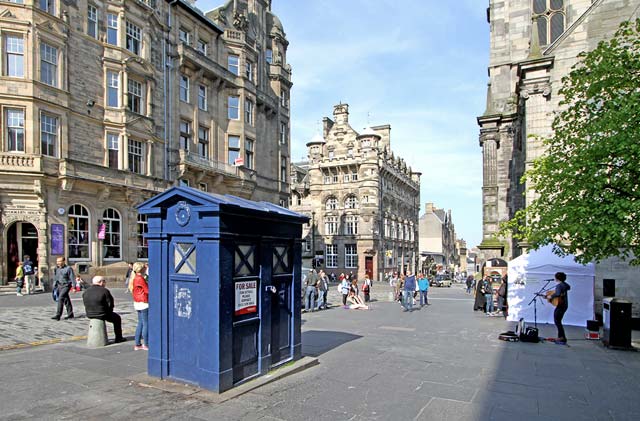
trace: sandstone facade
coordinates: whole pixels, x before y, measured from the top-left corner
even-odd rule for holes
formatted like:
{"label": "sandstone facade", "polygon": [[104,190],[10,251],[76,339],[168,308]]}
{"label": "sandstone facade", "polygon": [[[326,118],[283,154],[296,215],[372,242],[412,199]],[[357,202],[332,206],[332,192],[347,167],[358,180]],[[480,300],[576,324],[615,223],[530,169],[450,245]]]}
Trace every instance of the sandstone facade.
{"label": "sandstone facade", "polygon": [[391,152],[390,125],[375,126],[358,132],[349,125],[349,113],[347,103],[334,106],[333,119],[323,118],[323,135],[318,135],[308,143],[309,161],[292,165],[292,185],[291,208],[308,216],[311,222],[303,231],[305,264],[311,267],[312,257],[328,273],[354,272],[361,280],[367,272],[373,279],[382,280],[385,273],[392,271],[415,271],[418,263],[418,224],[420,181],[420,174],[406,165],[405,161]]}
{"label": "sandstone facade", "polygon": [[63,255],[83,270],[123,273],[126,261],[147,259],[145,239],[146,221],[135,212],[135,205],[173,185],[185,184],[211,192],[235,194],[247,198],[285,204],[289,194],[288,176],[289,154],[289,93],[291,86],[291,69],[286,60],[287,40],[280,20],[271,11],[271,0],[233,0],[205,14],[186,1],[136,0],[64,1],[0,0],[0,33],[2,37],[0,87],[0,233],[0,278],[4,283],[14,275],[16,262],[26,254],[36,257],[41,278],[50,279],[56,256]]}

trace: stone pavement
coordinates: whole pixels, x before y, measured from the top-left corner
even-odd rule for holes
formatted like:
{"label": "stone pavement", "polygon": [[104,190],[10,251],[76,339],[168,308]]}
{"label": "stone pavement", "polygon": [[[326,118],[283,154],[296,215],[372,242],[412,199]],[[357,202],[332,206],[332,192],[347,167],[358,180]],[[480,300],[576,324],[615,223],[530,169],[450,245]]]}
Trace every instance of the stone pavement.
{"label": "stone pavement", "polygon": [[[640,366],[640,353],[605,349],[599,341],[584,341],[582,328],[567,328],[571,346],[503,342],[497,339],[497,333],[513,328],[513,324],[472,311],[472,299],[457,285],[451,288],[430,290],[431,306],[409,313],[402,313],[398,304],[384,301],[385,291],[378,292],[370,310],[345,310],[339,307],[303,315],[303,353],[318,359],[318,365],[222,403],[213,403],[196,395],[159,390],[140,381],[146,370],[146,351],[133,351],[133,342],[117,344],[94,350],[86,349],[83,341],[72,341],[0,352],[0,419],[75,419],[276,420],[324,419],[331,420],[617,420],[640,419],[640,383],[637,379]],[[540,325],[542,336],[555,336],[554,326]],[[15,314],[25,311],[22,307],[12,307]]]}
{"label": "stone pavement", "polygon": [[[14,295],[0,296],[0,319],[2,323],[0,330],[0,350],[16,348],[22,348],[26,346],[62,342],[82,339],[87,335],[88,324],[82,300],[82,292],[70,294],[74,311],[75,319],[55,321],[50,318],[55,315],[57,303],[52,300],[51,293],[41,293],[19,297]],[[123,334],[129,334],[134,333],[137,322],[137,314],[134,309],[131,295],[121,288],[110,288],[116,303],[115,311],[123,318]],[[107,328],[110,339],[114,337],[112,325],[107,322]],[[62,317],[66,315],[65,309]]]}

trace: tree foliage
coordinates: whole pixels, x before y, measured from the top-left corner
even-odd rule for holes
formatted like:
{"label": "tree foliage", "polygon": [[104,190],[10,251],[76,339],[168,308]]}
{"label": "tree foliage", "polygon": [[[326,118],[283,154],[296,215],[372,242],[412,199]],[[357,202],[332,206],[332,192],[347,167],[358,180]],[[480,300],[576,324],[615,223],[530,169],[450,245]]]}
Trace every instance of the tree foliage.
{"label": "tree foliage", "polygon": [[535,162],[522,178],[536,193],[536,198],[524,209],[519,210],[513,219],[502,225],[502,233],[511,232],[515,238],[524,239],[535,249],[550,243],[561,244],[555,251],[559,254],[575,254],[581,262],[598,261],[611,256],[627,258],[633,253],[631,264],[640,265],[640,19],[633,22],[623,22],[612,39],[603,41],[591,52],[581,54],[578,62],[562,81],[560,111],[553,120],[553,137],[542,140],[547,153]]}

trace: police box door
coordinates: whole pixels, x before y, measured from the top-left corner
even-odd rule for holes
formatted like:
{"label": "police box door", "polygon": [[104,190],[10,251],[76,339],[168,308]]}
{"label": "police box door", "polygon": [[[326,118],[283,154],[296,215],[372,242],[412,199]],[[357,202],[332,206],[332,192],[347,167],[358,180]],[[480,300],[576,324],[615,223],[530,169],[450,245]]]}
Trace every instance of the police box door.
{"label": "police box door", "polygon": [[251,243],[234,244],[233,249],[233,276],[234,302],[232,324],[233,350],[232,354],[233,374],[233,382],[237,383],[245,380],[259,373],[259,339],[261,322],[260,313],[260,258],[259,254],[260,248],[257,242]]}
{"label": "police box door", "polygon": [[286,362],[292,358],[292,329],[293,317],[292,310],[293,306],[292,297],[293,262],[292,255],[292,248],[290,244],[282,244],[278,245],[274,245],[272,252],[272,284],[275,288],[275,292],[271,293],[271,365],[273,366]]}
{"label": "police box door", "polygon": [[[169,303],[173,303],[172,310],[168,316],[169,356],[168,375],[178,379],[193,379],[197,377],[198,357],[198,342],[200,337],[198,329],[199,281],[197,263],[198,254],[196,238],[191,237],[173,238],[170,243],[168,271],[169,278],[168,293]],[[155,274],[151,273],[150,278]]]}

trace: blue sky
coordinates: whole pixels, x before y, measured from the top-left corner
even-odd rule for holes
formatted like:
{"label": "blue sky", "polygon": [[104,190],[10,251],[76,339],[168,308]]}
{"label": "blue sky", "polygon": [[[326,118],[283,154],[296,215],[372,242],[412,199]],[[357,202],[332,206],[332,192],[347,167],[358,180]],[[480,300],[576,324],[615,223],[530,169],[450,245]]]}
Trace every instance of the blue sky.
{"label": "blue sky", "polygon": [[[368,125],[391,124],[391,150],[405,159],[414,170],[422,172],[421,191],[422,214],[425,202],[432,202],[440,208],[451,209],[458,238],[464,238],[470,248],[481,242],[482,222],[481,206],[482,162],[476,119],[485,110],[489,37],[489,26],[485,19],[488,1],[470,0],[443,1],[432,0],[273,0],[272,9],[282,22],[289,42],[287,59],[293,70],[293,88],[291,94],[291,117],[292,159],[296,162],[307,156],[306,144],[318,130],[318,123],[325,116],[332,117],[333,106],[341,102],[349,104],[351,126],[358,132]],[[215,0],[196,2],[197,7],[208,10],[221,4]]]}

